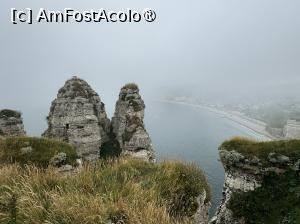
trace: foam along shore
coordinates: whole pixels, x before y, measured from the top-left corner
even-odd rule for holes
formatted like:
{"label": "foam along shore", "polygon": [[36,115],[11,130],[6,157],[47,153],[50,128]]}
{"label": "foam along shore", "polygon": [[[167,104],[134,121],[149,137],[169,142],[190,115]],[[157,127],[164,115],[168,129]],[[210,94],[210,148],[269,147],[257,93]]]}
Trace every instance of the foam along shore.
{"label": "foam along shore", "polygon": [[263,122],[259,120],[248,117],[241,113],[237,111],[226,111],[218,109],[217,108],[205,105],[189,103],[187,102],[182,102],[170,100],[159,100],[159,102],[177,104],[179,104],[193,107],[206,109],[207,110],[218,114],[236,123],[241,126],[250,130],[256,133],[259,140],[268,141],[277,139],[273,136],[266,131],[266,123]]}

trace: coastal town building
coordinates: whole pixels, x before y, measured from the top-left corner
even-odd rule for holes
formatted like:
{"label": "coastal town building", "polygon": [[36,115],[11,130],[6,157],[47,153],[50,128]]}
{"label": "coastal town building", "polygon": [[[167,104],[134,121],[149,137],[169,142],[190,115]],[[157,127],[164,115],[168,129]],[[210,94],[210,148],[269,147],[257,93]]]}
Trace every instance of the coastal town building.
{"label": "coastal town building", "polygon": [[300,120],[288,120],[287,123],[284,128],[284,137],[287,139],[291,139],[300,138]]}

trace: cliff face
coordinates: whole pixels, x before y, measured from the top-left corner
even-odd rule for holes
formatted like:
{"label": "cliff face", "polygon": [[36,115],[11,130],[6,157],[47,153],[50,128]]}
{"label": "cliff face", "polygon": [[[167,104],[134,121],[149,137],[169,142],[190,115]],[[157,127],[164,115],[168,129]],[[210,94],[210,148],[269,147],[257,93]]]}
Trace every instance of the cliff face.
{"label": "cliff face", "polygon": [[66,81],[65,85],[58,91],[57,98],[52,103],[49,115],[47,118],[48,124],[48,128],[43,135],[44,137],[57,138],[66,141],[76,146],[78,155],[83,157],[88,160],[93,160],[99,157],[100,146],[108,140],[108,135],[110,127],[110,122],[106,114],[104,105],[101,101],[97,93],[91,88],[87,82],[74,76],[72,79]]}
{"label": "cliff face", "polygon": [[56,138],[70,143],[76,146],[78,155],[88,160],[92,160],[97,159],[100,155],[100,149],[105,154],[112,154],[115,152],[106,152],[113,150],[117,152],[121,151],[122,155],[138,158],[150,161],[154,161],[154,151],[152,147],[151,140],[146,130],[143,122],[145,105],[139,93],[138,87],[134,84],[125,85],[121,90],[116,106],[114,116],[111,123],[107,117],[104,106],[96,92],[84,80],[74,77],[66,81],[65,85],[58,92],[57,97],[52,103],[49,115],[47,118],[48,124],[48,128],[43,135],[45,137]]}
{"label": "cliff face", "polygon": [[[282,221],[286,220],[290,221],[296,219],[297,209],[299,209],[300,203],[299,199],[287,201],[292,208],[286,208],[284,200],[289,197],[293,198],[292,192],[296,192],[295,195],[300,194],[300,189],[295,189],[293,185],[300,183],[299,173],[300,165],[300,141],[253,142],[245,139],[234,139],[224,143],[220,146],[219,151],[220,158],[225,170],[225,181],[223,191],[223,199],[217,213],[210,223],[217,224],[236,224],[259,223],[283,223]],[[289,212],[293,212],[295,208],[295,215],[290,215]],[[273,207],[274,202],[278,204]],[[276,182],[276,187],[272,185]],[[285,222],[289,224],[295,222]],[[282,207],[279,203],[282,202]]]}
{"label": "cliff face", "polygon": [[232,211],[228,208],[228,204],[230,200],[233,193],[238,191],[245,192],[252,191],[256,188],[260,186],[261,180],[261,174],[256,166],[258,161],[258,160],[249,161],[245,161],[245,157],[241,154],[235,151],[227,151],[221,149],[219,153],[222,162],[225,170],[225,178],[223,190],[223,198],[220,206],[214,219],[214,224],[243,224],[246,222],[241,218],[234,218]]}
{"label": "cliff face", "polygon": [[0,136],[22,136],[26,135],[26,133],[24,129],[23,121],[21,115],[21,113],[16,111],[6,109],[0,111]]}
{"label": "cliff face", "polygon": [[151,140],[146,130],[143,122],[145,105],[139,93],[138,85],[133,84],[127,84],[122,88],[120,92],[118,101],[117,101],[114,115],[112,119],[112,129],[115,136],[120,146],[123,155],[128,155],[132,157],[139,158],[152,161],[154,160],[154,149],[153,151]]}

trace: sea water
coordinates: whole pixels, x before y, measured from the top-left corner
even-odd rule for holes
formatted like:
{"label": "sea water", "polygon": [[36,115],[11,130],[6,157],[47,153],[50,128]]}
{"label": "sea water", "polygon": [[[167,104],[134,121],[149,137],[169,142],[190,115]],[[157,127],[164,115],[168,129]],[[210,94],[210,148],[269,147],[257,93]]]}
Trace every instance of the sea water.
{"label": "sea water", "polygon": [[236,123],[217,113],[208,110],[204,108],[200,108],[187,105],[158,102],[148,102],[147,105],[145,119],[145,125],[152,139],[154,147],[156,151],[158,160],[175,159],[198,164],[205,173],[212,189],[212,206],[210,212],[212,216],[215,212],[222,197],[222,191],[224,180],[224,170],[220,161],[219,162],[218,148],[222,142],[235,136],[242,136],[260,139],[261,137],[251,130],[241,126]]}

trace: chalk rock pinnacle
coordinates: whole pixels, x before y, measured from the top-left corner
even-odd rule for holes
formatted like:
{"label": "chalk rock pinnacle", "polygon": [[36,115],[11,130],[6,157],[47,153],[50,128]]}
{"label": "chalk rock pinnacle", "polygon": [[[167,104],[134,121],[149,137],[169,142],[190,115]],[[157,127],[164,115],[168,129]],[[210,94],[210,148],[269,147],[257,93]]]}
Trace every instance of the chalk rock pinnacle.
{"label": "chalk rock pinnacle", "polygon": [[128,84],[121,88],[120,92],[118,101],[117,101],[114,115],[112,119],[112,129],[114,134],[116,138],[119,143],[123,155],[128,155],[132,157],[138,158],[151,161],[155,161],[154,152],[151,141],[149,135],[146,130],[143,122],[145,105],[139,93],[139,87],[135,84]]}
{"label": "chalk rock pinnacle", "polygon": [[87,82],[75,76],[72,78],[66,81],[65,85],[59,90],[57,97],[52,103],[49,115],[47,118],[48,124],[48,128],[42,136],[53,138],[58,138],[76,146],[78,155],[81,156],[87,160],[93,160],[98,158],[100,150],[102,144],[108,141],[108,135],[110,127],[110,122],[106,115],[104,102],[103,104],[98,95],[90,86]]}
{"label": "chalk rock pinnacle", "polygon": [[4,110],[0,110],[0,136],[22,136],[26,135],[26,132],[25,132],[22,118],[21,113],[13,110],[5,109]]}

